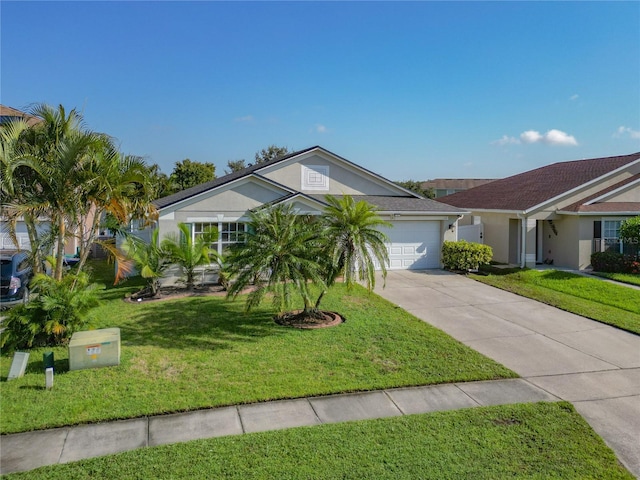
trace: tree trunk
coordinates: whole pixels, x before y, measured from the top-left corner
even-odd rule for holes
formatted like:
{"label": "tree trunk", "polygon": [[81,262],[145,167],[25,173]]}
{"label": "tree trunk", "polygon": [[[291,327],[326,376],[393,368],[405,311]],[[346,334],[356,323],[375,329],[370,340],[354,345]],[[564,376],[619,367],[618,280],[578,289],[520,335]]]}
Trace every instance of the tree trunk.
{"label": "tree trunk", "polygon": [[66,232],[66,227],[63,215],[59,215],[58,222],[58,239],[56,255],[56,266],[54,275],[54,279],[61,281],[63,273],[65,238]]}

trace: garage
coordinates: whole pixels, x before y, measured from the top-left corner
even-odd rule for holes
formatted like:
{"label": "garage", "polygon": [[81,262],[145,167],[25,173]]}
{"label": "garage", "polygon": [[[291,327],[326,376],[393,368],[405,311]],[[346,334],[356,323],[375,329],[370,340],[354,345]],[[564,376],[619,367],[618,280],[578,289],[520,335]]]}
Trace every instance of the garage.
{"label": "garage", "polygon": [[412,269],[433,269],[440,268],[440,221],[395,221],[393,228],[384,230],[390,241],[388,246],[389,260],[389,270]]}

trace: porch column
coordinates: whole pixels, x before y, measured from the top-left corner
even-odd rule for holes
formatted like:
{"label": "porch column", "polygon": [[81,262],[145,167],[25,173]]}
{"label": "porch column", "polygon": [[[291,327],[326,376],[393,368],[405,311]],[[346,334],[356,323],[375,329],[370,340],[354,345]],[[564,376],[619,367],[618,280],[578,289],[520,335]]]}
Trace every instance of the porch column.
{"label": "porch column", "polygon": [[530,218],[521,218],[522,231],[521,236],[522,241],[521,248],[521,267],[535,268],[536,260],[536,227],[537,223],[536,219]]}

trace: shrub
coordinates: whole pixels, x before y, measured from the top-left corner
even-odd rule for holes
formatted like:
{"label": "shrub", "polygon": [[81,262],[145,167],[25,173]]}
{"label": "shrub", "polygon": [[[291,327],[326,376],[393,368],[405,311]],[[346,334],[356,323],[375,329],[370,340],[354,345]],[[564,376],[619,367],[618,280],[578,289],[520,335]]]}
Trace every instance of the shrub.
{"label": "shrub", "polygon": [[444,241],[442,249],[442,261],[446,269],[459,270],[467,271],[471,269],[478,269],[479,266],[489,264],[492,258],[493,253],[490,246],[461,240],[456,242],[448,241]]}
{"label": "shrub", "polygon": [[631,273],[636,274],[640,273],[640,257],[633,255],[625,255],[618,252],[607,251],[605,252],[596,252],[591,255],[591,263],[593,270],[598,272],[621,273]]}
{"label": "shrub", "polygon": [[88,314],[92,308],[99,304],[98,291],[102,286],[95,284],[90,284],[88,274],[84,272],[72,273],[67,274],[60,280],[41,274],[36,275],[32,283],[32,290],[34,294],[30,302],[10,310],[3,323],[6,328],[0,336],[0,347],[7,351],[38,346],[53,346],[67,343],[73,333],[84,328],[90,327],[91,320]]}

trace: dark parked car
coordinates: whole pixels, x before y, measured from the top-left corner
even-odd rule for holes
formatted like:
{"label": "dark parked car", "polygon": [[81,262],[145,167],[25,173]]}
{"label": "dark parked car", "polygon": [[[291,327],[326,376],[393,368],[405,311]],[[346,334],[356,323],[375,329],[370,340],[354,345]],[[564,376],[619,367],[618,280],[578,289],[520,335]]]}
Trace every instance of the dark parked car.
{"label": "dark parked car", "polygon": [[29,288],[33,273],[32,267],[29,258],[29,252],[14,250],[0,250],[0,307],[6,307],[28,301],[29,297]]}

